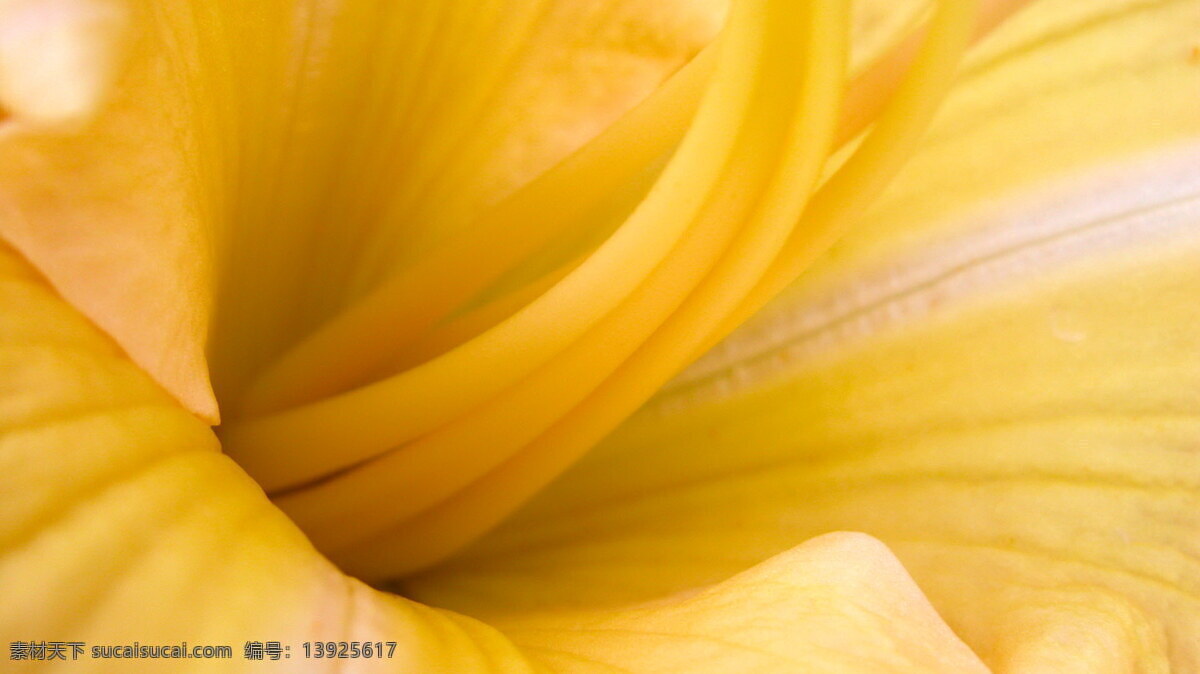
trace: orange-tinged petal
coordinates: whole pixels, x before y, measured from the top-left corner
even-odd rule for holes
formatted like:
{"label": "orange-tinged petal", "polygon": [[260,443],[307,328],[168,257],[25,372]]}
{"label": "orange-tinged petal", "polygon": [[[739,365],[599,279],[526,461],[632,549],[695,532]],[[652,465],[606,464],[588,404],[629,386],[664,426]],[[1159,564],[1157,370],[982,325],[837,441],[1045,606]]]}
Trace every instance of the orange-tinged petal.
{"label": "orange-tinged petal", "polygon": [[[178,406],[8,250],[0,249],[0,506],[7,515],[0,525],[0,637],[4,642],[35,641],[83,642],[84,654],[69,666],[80,671],[226,671],[253,664],[243,658],[246,641],[277,641],[291,649],[282,669],[303,671],[508,672],[552,671],[767,672],[983,671],[982,665],[942,622],[889,550],[863,535],[828,536],[810,542],[716,586],[654,605],[602,611],[510,616],[496,629],[462,616],[368,589],[332,568],[217,446],[209,428]],[[92,647],[177,644],[231,647],[232,660],[93,659]],[[347,661],[304,658],[304,642],[382,641],[390,656]]]}
{"label": "orange-tinged petal", "polygon": [[0,237],[21,250],[67,298],[114,337],[138,364],[200,416],[215,422],[218,413],[209,383],[204,351],[212,298],[210,209],[198,147],[195,101],[177,72],[164,66],[161,45],[150,44],[157,28],[152,18],[119,0],[7,0],[0,4],[0,106],[10,117],[0,120]]}
{"label": "orange-tinged petal", "polygon": [[[874,221],[757,323],[683,378],[541,502],[453,567],[406,584],[415,594],[496,619],[500,632],[469,619],[371,591],[336,572],[218,449],[212,436],[12,255],[0,254],[0,425],[0,492],[8,518],[0,532],[0,629],[111,643],[144,640],[241,643],[247,632],[270,632],[292,643],[329,637],[400,641],[400,668],[437,671],[624,668],[635,671],[845,671],[982,669],[883,545],[857,535],[820,538],[696,595],[662,596],[716,582],[809,536],[840,529],[867,530],[895,548],[953,627],[990,664],[1001,671],[1162,671],[1200,666],[1193,638],[1200,624],[1195,431],[1197,262],[1195,151],[1162,152],[1031,202],[1022,196],[1011,210],[976,205],[1040,178],[1195,135],[1189,97],[1166,84],[1193,83],[1185,44],[1197,17],[1194,5],[1178,2],[1104,4],[1062,0],[1033,16],[979,55],[977,79],[961,90],[935,141]],[[61,132],[91,89],[38,111],[8,88],[20,142]],[[1076,77],[1080,54],[1115,45],[1129,47],[1129,70]],[[1069,118],[1100,100],[1122,111],[1080,124]],[[979,156],[1025,158],[997,171],[976,167]],[[230,243],[201,226],[187,234],[219,248]],[[1012,91],[1035,96],[1016,105],[991,98]],[[205,171],[183,172],[199,194]],[[275,278],[258,299],[281,297]],[[162,364],[146,366],[170,388]],[[189,242],[182,259],[205,260]],[[286,190],[321,180],[306,173]],[[147,356],[116,337],[135,359]],[[320,158],[320,142],[300,154]],[[1040,162],[1048,138],[1057,150]],[[307,269],[285,254],[285,268]]]}
{"label": "orange-tinged petal", "polygon": [[327,662],[302,660],[302,641],[397,641],[394,659],[363,662],[365,668],[394,668],[404,671],[532,671],[532,667],[502,635],[473,620],[374,591],[343,575],[317,553],[246,475],[221,453],[209,428],[170,398],[7,249],[0,249],[0,505],[5,516],[0,529],[0,636],[6,644],[16,641],[82,641],[88,647],[74,667],[87,671],[139,671],[230,670],[230,660],[92,660],[90,647],[141,644],[229,645],[241,665],[244,641],[280,640],[292,646],[291,672],[336,668]]}
{"label": "orange-tinged petal", "polygon": [[208,375],[227,391],[301,334],[446,231],[464,226],[478,210],[557,161],[643,97],[714,36],[724,12],[723,0],[697,3],[391,3],[357,0],[332,9],[311,0],[269,0],[249,12],[244,3],[125,0],[4,0],[0,10],[0,233],[184,405],[212,423],[218,415]]}

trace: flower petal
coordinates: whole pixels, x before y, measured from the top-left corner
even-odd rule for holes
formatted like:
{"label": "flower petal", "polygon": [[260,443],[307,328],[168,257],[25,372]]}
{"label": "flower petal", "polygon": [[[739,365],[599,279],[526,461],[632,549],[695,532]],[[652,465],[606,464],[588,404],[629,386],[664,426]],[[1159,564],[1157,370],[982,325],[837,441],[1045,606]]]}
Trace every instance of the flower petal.
{"label": "flower petal", "polygon": [[1200,9],[1190,2],[1086,2],[1051,0],[1029,10],[976,54],[975,71],[952,98],[930,142],[868,222],[761,317],[699,363],[522,514],[449,567],[404,583],[409,592],[482,615],[642,601],[720,578],[795,541],[833,530],[864,530],[892,547],[951,626],[990,664],[1002,670],[1110,671],[1200,668],[1194,636],[1200,628],[1200,508],[1200,457],[1195,453],[1200,315],[1196,310],[1200,151],[1185,139],[1200,137],[1200,74],[1191,55]]}
{"label": "flower petal", "polygon": [[[562,158],[639,101],[711,39],[722,21],[724,0],[592,3],[527,0],[512,2],[401,3],[360,0],[332,5],[311,0],[280,0],[260,29],[279,44],[256,60],[262,67],[234,84],[242,122],[234,131],[241,160],[228,240],[222,251],[222,290],[213,333],[212,360],[218,394],[226,404],[235,406],[249,380],[290,346],[453,233],[469,229],[485,209]],[[243,12],[239,2],[219,5],[236,28]],[[451,265],[443,275],[462,274],[461,265]]]}
{"label": "flower petal", "polygon": [[[277,640],[290,645],[292,662],[302,661],[302,641],[397,641],[394,659],[369,661],[404,671],[531,671],[531,666],[501,634],[473,620],[374,591],[343,575],[318,554],[247,476],[220,452],[210,429],[164,394],[110,342],[56,295],[14,253],[0,246],[0,509],[6,514],[0,528],[0,634],[3,641],[82,641],[89,646],[75,665],[100,671],[144,671],[147,662],[169,671],[182,671],[181,662],[199,669],[221,661],[125,661],[89,658],[91,646],[154,644],[228,645],[240,662],[245,641]],[[335,668],[337,660],[308,662]]]}
{"label": "flower petal", "polygon": [[0,237],[21,250],[62,293],[115,338],[142,367],[196,413],[214,422],[218,413],[209,382],[204,352],[212,295],[210,211],[204,165],[199,142],[196,102],[177,73],[163,67],[162,46],[150,37],[162,31],[152,17],[119,0],[7,0],[0,4],[0,104],[10,118],[0,117]]}
{"label": "flower petal", "polygon": [[881,543],[861,534],[830,534],[810,541],[715,586],[650,605],[617,610],[523,616],[499,624],[517,644],[542,657],[551,667],[568,671],[693,672],[947,672],[964,673],[988,671],[975,656],[941,621],[893,555]]}
{"label": "flower petal", "polygon": [[[796,307],[795,324],[777,323],[775,335],[785,343],[659,398],[517,518],[451,565],[404,583],[416,596],[480,615],[642,601],[714,580],[804,538],[833,530],[862,530],[891,546],[953,628],[991,665],[1036,662],[1047,671],[1123,671],[1126,665],[1151,671],[1168,660],[1184,672],[1200,664],[1194,636],[1200,627],[1200,460],[1194,441],[1200,409],[1200,313],[1195,304],[1200,256],[1200,183],[1193,174],[1199,150],[1173,164],[1191,193],[1159,204],[1147,203],[1111,218],[960,261],[927,282],[891,287],[878,303],[866,285],[838,297],[859,310],[820,304]],[[924,269],[903,267],[879,277],[880,284],[926,278]],[[1069,638],[1088,653],[1063,653],[1055,644]],[[1067,209],[1103,200],[1091,190]],[[1153,164],[1166,190],[1161,158]],[[1069,654],[1076,670],[1059,666]],[[1027,214],[1007,224],[1031,223]]]}
{"label": "flower petal", "polygon": [[79,666],[100,671],[146,671],[147,663],[175,672],[227,664],[219,660],[108,660],[89,657],[93,647],[145,644],[230,645],[234,661],[243,662],[246,641],[280,641],[294,670],[337,669],[343,661],[305,658],[304,642],[382,641],[389,655],[354,662],[368,670],[427,672],[593,671],[613,667],[637,672],[814,671],[983,671],[982,665],[942,622],[890,552],[876,541],[856,535],[824,536],[706,591],[655,606],[603,612],[526,616],[503,627],[504,633],[465,617],[376,592],[336,571],[266,499],[259,489],[219,451],[210,430],[168,398],[9,251],[0,248],[0,506],[7,515],[0,527],[0,637],[5,642],[50,640],[86,644]]}
{"label": "flower petal", "polygon": [[210,351],[217,387],[229,389],[292,340],[379,280],[426,242],[468,223],[479,210],[561,158],[637,102],[711,39],[722,19],[725,1],[605,3],[479,2],[436,5],[359,0],[333,5],[312,0],[270,0],[248,14],[240,2],[189,3],[136,0],[4,0],[0,13],[0,233],[182,403],[213,423],[217,418],[205,352]]}

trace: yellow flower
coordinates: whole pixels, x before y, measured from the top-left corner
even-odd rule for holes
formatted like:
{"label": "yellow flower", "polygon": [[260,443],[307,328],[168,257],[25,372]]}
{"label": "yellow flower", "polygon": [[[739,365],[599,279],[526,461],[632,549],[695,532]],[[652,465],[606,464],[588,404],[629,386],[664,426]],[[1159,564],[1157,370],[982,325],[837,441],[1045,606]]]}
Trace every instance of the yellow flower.
{"label": "yellow flower", "polygon": [[[436,2],[377,0],[0,0],[0,483],[0,638],[14,667],[43,642],[86,645],[71,668],[157,670],[253,668],[251,642],[280,642],[280,667],[401,671],[1200,672],[1200,202],[1200,4],[1182,0],[946,0],[941,2],[745,0]],[[150,658],[141,646],[232,646],[232,660]],[[341,641],[356,659],[326,658]]]}

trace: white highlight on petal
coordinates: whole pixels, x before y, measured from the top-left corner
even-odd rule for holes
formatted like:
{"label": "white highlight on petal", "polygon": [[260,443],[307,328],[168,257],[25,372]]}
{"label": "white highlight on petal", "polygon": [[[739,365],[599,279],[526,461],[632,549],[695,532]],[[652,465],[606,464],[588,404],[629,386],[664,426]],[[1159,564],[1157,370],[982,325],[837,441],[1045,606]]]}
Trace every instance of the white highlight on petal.
{"label": "white highlight on petal", "polygon": [[[663,412],[730,395],[773,378],[785,378],[790,370],[817,354],[851,345],[875,334],[924,317],[993,288],[1048,273],[1105,252],[1132,247],[1200,244],[1200,143],[1111,166],[1011,200],[985,206],[954,229],[964,234],[857,277],[849,283],[827,288],[808,299],[770,307],[671,381],[651,404]],[[1074,326],[1066,309],[1049,317],[1051,334],[1065,342],[1081,342],[1089,336]]]}
{"label": "white highlight on petal", "polygon": [[16,121],[40,125],[74,123],[84,120],[98,107],[111,85],[119,66],[123,37],[130,23],[127,5],[117,0],[0,0],[0,107]]}

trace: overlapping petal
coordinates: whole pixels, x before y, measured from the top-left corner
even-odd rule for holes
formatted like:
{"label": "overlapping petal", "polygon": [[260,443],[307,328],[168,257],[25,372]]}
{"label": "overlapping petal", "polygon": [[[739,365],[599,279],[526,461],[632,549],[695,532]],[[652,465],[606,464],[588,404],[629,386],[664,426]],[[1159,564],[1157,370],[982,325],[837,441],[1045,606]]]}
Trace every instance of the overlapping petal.
{"label": "overlapping petal", "polygon": [[[248,638],[399,641],[399,661],[366,664],[417,670],[970,671],[984,667],[956,634],[998,671],[1159,671],[1200,667],[1194,636],[1200,629],[1200,471],[1195,450],[1200,236],[1198,165],[1195,37],[1200,11],[1188,0],[1048,0],[978,52],[972,69],[924,151],[872,220],[758,320],[690,371],[522,516],[449,567],[404,584],[415,596],[494,620],[498,628],[370,590],[336,572],[218,449],[210,430],[166,395],[11,252],[0,254],[0,508],[7,514],[0,535],[0,633],[6,638],[239,644]],[[588,96],[532,67],[529,79],[501,77],[507,58],[480,70],[437,57],[430,72],[363,69],[351,82],[334,76],[365,52],[454,51],[434,30],[391,43],[387,27],[440,25],[511,56],[541,53],[520,29],[570,28],[596,7],[506,15],[495,35],[487,14],[402,20],[423,5],[357,5],[261,41],[255,32],[302,7],[279,1],[241,22],[222,16],[225,6],[139,5],[129,17],[135,35],[168,49],[109,54],[104,30],[123,23],[99,13],[98,65],[131,58],[126,76],[152,83],[118,88],[87,137],[63,132],[90,91],[14,118],[0,149],[20,160],[4,195],[0,227],[62,292],[193,410],[212,413],[201,377],[214,279],[222,279],[228,311],[218,322],[217,360],[236,377],[400,259],[399,240],[434,240],[590,133],[638,94]],[[178,82],[169,64],[233,46],[254,53],[234,79]],[[330,125],[357,115],[376,121],[403,98],[393,145]],[[669,44],[633,82],[647,88],[703,40]],[[511,118],[499,102],[525,100],[549,82],[570,96]],[[546,44],[546,63],[590,63],[559,35]],[[569,131],[532,146],[517,117]],[[102,155],[154,170],[150,184],[97,160]],[[861,535],[812,536],[843,529],[867,531],[895,549],[922,590],[883,546]],[[148,306],[171,319],[130,341]],[[486,108],[476,140],[452,134]],[[401,162],[417,179],[391,194]],[[13,113],[32,100],[0,91]],[[466,79],[445,93],[429,88],[458,74]],[[327,289],[312,286],[330,272],[347,274]],[[274,306],[281,298],[312,298],[312,306]],[[150,125],[136,125],[159,103],[165,112]],[[474,196],[442,208],[461,185]],[[92,211],[98,226],[76,238]]]}
{"label": "overlapping petal", "polygon": [[954,629],[991,665],[1002,671],[1180,671],[1198,668],[1200,463],[1195,450],[1200,324],[1193,299],[1200,287],[1195,137],[1200,137],[1200,73],[1192,52],[1200,10],[1190,2],[1081,2],[1050,0],[1028,11],[981,49],[925,147],[868,222],[752,324],[700,362],[527,510],[454,564],[404,585],[417,596],[490,616],[524,610],[634,602],[713,580],[814,535],[833,530],[864,530],[891,546]]}
{"label": "overlapping petal", "polygon": [[[408,670],[467,671],[487,665],[491,671],[529,671],[510,645],[493,630],[472,620],[378,593],[343,575],[315,552],[299,532],[219,449],[210,429],[171,399],[7,248],[0,255],[0,467],[0,508],[5,514],[0,537],[0,632],[6,644],[18,640],[83,642],[89,645],[81,661],[70,665],[100,671],[180,671],[181,661],[147,660],[124,662],[90,658],[90,647],[141,644],[231,645],[239,662],[245,640],[291,641],[296,659],[302,640],[396,640],[398,657],[389,664]],[[181,664],[229,670],[229,661],[194,661]]]}
{"label": "overlapping petal", "polygon": [[204,351],[213,294],[212,221],[219,206],[209,203],[215,177],[200,135],[212,112],[197,108],[205,73],[196,72],[197,82],[181,77],[184,55],[163,49],[161,27],[145,9],[117,0],[8,0],[0,5],[0,82],[0,155],[0,235],[41,269],[60,291],[121,343],[136,361],[198,414],[215,421],[217,410],[210,387]]}
{"label": "overlapping petal", "polygon": [[[468,618],[374,591],[332,568],[240,469],[220,453],[210,429],[178,405],[7,248],[0,255],[0,507],[6,515],[0,533],[0,640],[83,642],[82,659],[67,665],[79,671],[225,671],[247,664],[242,649],[246,641],[279,641],[289,649],[277,667],[287,671],[411,671],[415,672],[652,671],[872,672],[882,665],[893,671],[975,672],[982,665],[938,617],[889,550],[864,536],[833,536],[815,540],[713,588],[653,605],[613,611],[530,616],[506,625],[504,633]],[[94,659],[91,647],[182,644],[231,646],[234,660]],[[382,641],[388,655],[350,661],[305,659],[303,643],[317,641]]]}
{"label": "overlapping petal", "polygon": [[257,3],[120,0],[5,0],[0,40],[0,233],[38,267],[63,294],[108,332],[160,383],[207,420],[218,416],[209,381],[210,356],[219,388],[229,389],[298,335],[447,231],[463,227],[482,208],[556,161],[625,111],[711,39],[721,22],[725,2],[585,3],[514,2],[451,3],[281,0]]}
{"label": "overlapping petal", "polygon": [[893,555],[881,543],[861,534],[833,534],[816,538],[718,585],[646,605],[607,611],[564,611],[512,617],[499,624],[513,640],[558,670],[590,672],[819,672],[823,673],[914,672],[986,672],[984,665],[941,621]]}

